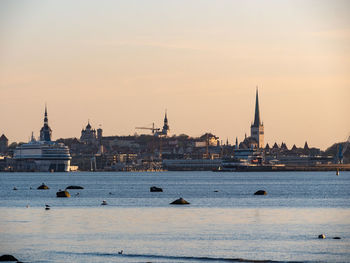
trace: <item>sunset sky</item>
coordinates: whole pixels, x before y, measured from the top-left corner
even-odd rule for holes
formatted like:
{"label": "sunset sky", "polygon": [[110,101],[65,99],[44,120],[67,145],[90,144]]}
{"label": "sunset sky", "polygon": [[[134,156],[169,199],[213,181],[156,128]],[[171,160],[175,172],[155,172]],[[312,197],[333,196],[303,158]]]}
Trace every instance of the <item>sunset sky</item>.
{"label": "sunset sky", "polygon": [[219,136],[221,140],[233,143],[235,137],[242,141],[245,133],[250,134],[250,125],[253,120],[256,85],[259,89],[261,117],[265,127],[265,141],[270,144],[286,142],[288,147],[294,145],[303,146],[306,140],[310,146],[325,149],[335,142],[344,141],[350,133],[350,1],[260,1],[205,1],[163,1],[92,1],[82,0],[32,1],[2,0],[0,4],[0,136],[3,132],[11,141],[27,141],[33,130],[37,137],[42,124],[45,102],[48,106],[49,123],[53,131],[53,139],[72,137],[78,137],[89,119],[94,128],[102,127],[105,135],[123,135],[134,134],[136,126],[162,125],[165,109],[167,109],[171,133],[199,136],[206,132],[211,132]]}

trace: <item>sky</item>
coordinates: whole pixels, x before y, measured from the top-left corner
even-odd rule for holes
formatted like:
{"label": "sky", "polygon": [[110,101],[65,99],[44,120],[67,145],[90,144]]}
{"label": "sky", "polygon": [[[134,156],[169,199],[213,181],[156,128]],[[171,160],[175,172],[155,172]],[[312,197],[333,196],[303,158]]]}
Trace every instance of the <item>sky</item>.
{"label": "sky", "polygon": [[50,125],[53,131],[53,139],[73,137],[80,137],[81,130],[89,121],[95,129],[101,127],[105,136],[147,133],[147,130],[134,130],[138,126],[150,127],[153,122],[159,127],[163,124],[164,113],[167,109],[171,134],[197,136],[210,132],[231,143],[237,138],[243,141],[245,133],[250,136],[250,126],[254,116],[255,92],[258,85],[261,118],[265,127],[265,142],[271,144],[285,142],[290,147],[294,144],[300,147],[307,141],[310,147],[325,149],[335,142],[345,141],[350,134],[350,2],[333,0],[255,1],[208,0],[146,1],[98,1],[84,0],[78,1],[62,0],[37,1],[1,0],[0,5],[0,134],[4,133],[10,141],[28,141],[32,131],[38,136],[43,123],[44,106],[47,102]]}

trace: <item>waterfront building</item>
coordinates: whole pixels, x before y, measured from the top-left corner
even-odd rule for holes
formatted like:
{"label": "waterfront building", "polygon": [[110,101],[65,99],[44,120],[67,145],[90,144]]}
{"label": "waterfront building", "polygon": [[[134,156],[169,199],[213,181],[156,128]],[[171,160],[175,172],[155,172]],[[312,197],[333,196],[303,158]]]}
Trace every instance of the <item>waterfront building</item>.
{"label": "waterfront building", "polygon": [[2,135],[0,138],[0,153],[6,153],[8,148],[8,141],[7,137],[3,134]]}
{"label": "waterfront building", "polygon": [[257,147],[260,148],[264,148],[264,126],[262,121],[261,123],[260,116],[259,102],[258,93],[258,87],[256,90],[256,99],[255,110],[254,123],[252,123],[251,128],[251,137],[255,139],[257,142]]}
{"label": "waterfront building", "polygon": [[214,170],[219,168],[221,164],[221,159],[163,159],[162,162],[163,168],[170,171],[201,171],[210,170],[208,171]]}
{"label": "waterfront building", "polygon": [[27,171],[50,172],[65,172],[69,171],[70,167],[70,162],[71,158],[69,148],[62,143],[58,143],[51,141],[52,131],[48,124],[47,108],[45,108],[44,124],[40,131],[40,141],[35,140],[33,133],[31,139],[29,143],[23,144],[15,148],[13,159],[15,160],[15,171]]}

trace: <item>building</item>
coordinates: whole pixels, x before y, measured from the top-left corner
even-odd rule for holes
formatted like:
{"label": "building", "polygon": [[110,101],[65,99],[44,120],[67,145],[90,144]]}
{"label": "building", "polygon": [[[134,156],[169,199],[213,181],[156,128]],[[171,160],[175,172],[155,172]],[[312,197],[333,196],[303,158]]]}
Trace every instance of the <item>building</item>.
{"label": "building", "polygon": [[8,141],[7,137],[3,134],[2,135],[0,138],[0,153],[6,153],[8,148]]}
{"label": "building", "polygon": [[40,141],[50,142],[51,141],[52,131],[48,124],[47,108],[45,104],[44,124],[40,131]]}
{"label": "building", "polygon": [[170,131],[170,128],[168,124],[167,112],[165,112],[164,123],[162,131],[162,135],[163,135],[167,136]]}
{"label": "building", "polygon": [[257,143],[257,146],[259,149],[264,148],[264,126],[260,119],[259,101],[258,94],[258,87],[256,90],[256,99],[255,110],[254,123],[252,123],[251,128],[251,137],[255,139]]}
{"label": "building", "polygon": [[237,149],[238,141],[236,143],[236,150],[239,149],[264,149],[264,127],[262,121],[261,123],[260,115],[259,102],[258,93],[258,89],[256,89],[256,97],[255,110],[254,121],[251,125],[251,136],[247,137],[246,134],[244,139],[240,144],[239,142],[239,146]]}
{"label": "building", "polygon": [[69,148],[62,143],[58,143],[51,141],[52,131],[48,124],[47,108],[45,108],[44,124],[40,131],[40,141],[35,140],[33,134],[30,142],[19,146],[15,149],[13,158],[15,161],[15,165],[14,169],[17,171],[27,171],[50,172],[66,172],[70,170],[70,162],[71,158]]}
{"label": "building", "polygon": [[211,171],[219,168],[221,164],[221,159],[163,159],[162,162],[163,168],[170,171]]}
{"label": "building", "polygon": [[[88,123],[85,129],[82,129],[81,134],[80,141],[84,143],[91,144],[93,144],[97,142],[96,130],[92,128],[88,120]],[[101,135],[102,138],[102,128],[100,132],[99,130],[99,134]]]}

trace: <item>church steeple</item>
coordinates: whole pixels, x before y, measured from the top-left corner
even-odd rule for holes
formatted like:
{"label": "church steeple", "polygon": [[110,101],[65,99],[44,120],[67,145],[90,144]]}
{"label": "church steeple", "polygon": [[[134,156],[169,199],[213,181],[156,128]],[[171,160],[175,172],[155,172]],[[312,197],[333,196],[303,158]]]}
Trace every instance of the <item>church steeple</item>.
{"label": "church steeple", "polygon": [[165,111],[164,123],[168,124],[166,123],[168,123],[167,115],[167,111]]}
{"label": "church steeple", "polygon": [[52,131],[48,124],[48,117],[47,110],[47,106],[45,103],[44,124],[40,131],[40,141],[43,141],[50,142],[51,140]]}
{"label": "church steeple", "polygon": [[259,105],[258,90],[258,86],[256,89],[256,99],[255,110],[255,114],[253,126],[258,127],[260,124],[261,126],[260,116]]}
{"label": "church steeple", "polygon": [[164,123],[163,127],[162,132],[163,135],[167,135],[170,129],[168,124],[167,111],[165,111]]}
{"label": "church steeple", "polygon": [[45,103],[45,109],[44,120],[44,124],[48,124],[48,119],[47,110],[47,106]]}
{"label": "church steeple", "polygon": [[258,86],[256,89],[256,96],[255,111],[254,122],[251,126],[251,137],[252,137],[256,140],[258,148],[264,148],[264,126],[262,122],[261,123],[260,114],[259,103],[258,90]]}

